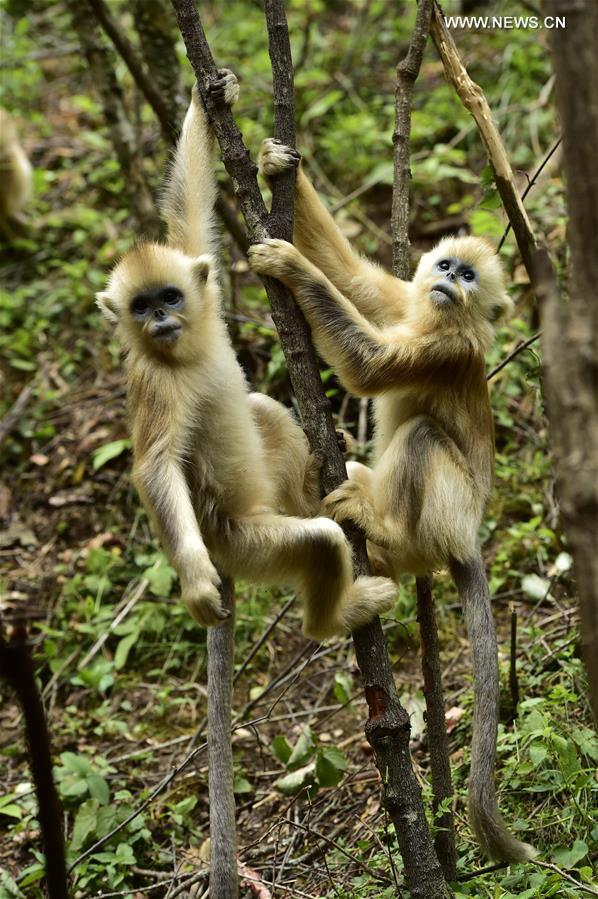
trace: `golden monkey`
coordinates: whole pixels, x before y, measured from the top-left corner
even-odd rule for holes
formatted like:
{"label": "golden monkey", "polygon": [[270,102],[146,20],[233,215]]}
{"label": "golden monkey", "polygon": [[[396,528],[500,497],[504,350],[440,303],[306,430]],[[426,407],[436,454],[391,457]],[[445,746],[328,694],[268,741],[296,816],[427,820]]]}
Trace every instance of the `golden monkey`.
{"label": "golden monkey", "polygon": [[[142,243],[127,253],[112,272],[106,290],[96,298],[105,315],[114,322],[127,354],[128,400],[134,456],[133,477],[143,502],[157,528],[162,543],[179,576],[184,601],[194,618],[202,625],[217,625],[226,615],[221,606],[218,571],[259,583],[287,584],[296,588],[304,597],[304,633],[319,640],[360,626],[391,606],[396,591],[392,581],[379,577],[353,579],[350,547],[339,525],[325,517],[310,518],[319,508],[317,476],[305,436],[288,411],[268,397],[249,393],[229,339],[223,317],[214,254],[213,208],[216,194],[213,143],[201,102],[194,91],[163,198],[163,213],[168,229],[166,244]],[[211,88],[220,102],[233,103],[239,91],[235,76],[225,70]]]}
{"label": "golden monkey", "polygon": [[32,167],[19,141],[16,129],[12,118],[4,109],[0,108],[0,231],[9,242],[27,225],[23,210],[31,198],[32,190]]}
{"label": "golden monkey", "polygon": [[533,858],[535,850],[509,833],[498,811],[494,785],[499,689],[496,637],[487,584],[478,541],[478,531],[493,479],[494,435],[483,356],[494,340],[494,325],[512,310],[499,260],[489,244],[475,237],[447,238],[422,257],[412,282],[398,280],[356,254],[338,229],[301,168],[298,153],[269,138],[262,147],[258,166],[266,179],[297,165],[294,244],[270,240],[249,249],[253,270],[278,278],[291,288],[310,325],[317,349],[352,394],[374,398],[375,430],[373,470],[356,462],[348,465],[349,479],[324,500],[324,508],[338,523],[350,518],[364,529],[374,570],[397,579],[401,571],[421,575],[450,566],[464,608],[474,668],[474,722],[469,800],[470,824],[485,853],[498,860],[517,861]]}

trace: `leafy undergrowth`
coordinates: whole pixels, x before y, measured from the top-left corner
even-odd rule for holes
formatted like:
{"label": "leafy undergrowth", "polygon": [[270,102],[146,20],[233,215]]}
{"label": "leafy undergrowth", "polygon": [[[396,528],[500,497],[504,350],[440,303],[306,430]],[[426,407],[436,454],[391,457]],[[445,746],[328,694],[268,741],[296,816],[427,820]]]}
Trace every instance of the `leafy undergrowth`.
{"label": "leafy undergrowth", "polygon": [[[117,347],[100,321],[92,300],[111,263],[134,237],[122,181],[88,76],[82,75],[77,54],[42,55],[60,31],[74,41],[62,9],[35,3],[32,17],[8,20],[10,78],[0,85],[1,102],[19,117],[24,144],[36,167],[36,193],[30,234],[3,252],[3,286],[0,295],[0,371],[5,387],[0,416],[18,409],[0,452],[0,531],[2,606],[6,620],[30,620],[37,673],[50,723],[76,896],[172,897],[205,885],[209,816],[205,750],[205,632],[194,626],[178,599],[176,578],[154,541],[130,483],[123,380]],[[482,534],[499,631],[504,692],[497,781],[501,808],[519,834],[540,848],[539,862],[469,877],[483,863],[467,828],[464,810],[473,707],[467,644],[455,595],[443,575],[436,583],[454,783],[461,897],[577,897],[591,881],[598,827],[595,819],[598,748],[592,733],[581,662],[570,557],[559,528],[546,424],[539,387],[538,342],[491,380],[497,442],[497,480]],[[349,641],[320,647],[301,638],[299,610],[292,606],[253,654],[253,649],[289,597],[238,583],[234,744],[242,895],[321,896],[352,898],[394,896],[403,878],[396,840],[381,808],[379,778],[363,733],[366,705]],[[289,4],[297,71],[299,142],[309,163],[317,149],[316,177],[359,247],[389,262],[390,152],[394,66],[411,24],[390,3],[348,4],[344,14],[298,0]],[[438,235],[437,221],[498,237],[504,228],[478,140],[430,54],[418,85],[413,123],[413,242],[424,248]],[[488,92],[516,167],[532,172],[557,134],[544,88],[550,76],[547,52],[536,34],[496,34],[463,36],[473,74]],[[0,897],[43,896],[39,829],[19,710],[9,696],[1,710]],[[262,293],[227,236],[225,250],[227,314],[235,346],[253,384],[288,402],[286,374]],[[237,114],[252,150],[271,129],[265,37],[258,7],[240,3],[210,10],[209,23],[219,58],[235,64],[245,81]],[[430,789],[412,583],[406,579],[385,625],[400,692],[411,715],[414,763],[430,808]],[[536,312],[510,238],[503,251],[518,309],[488,360],[490,369],[538,329]],[[565,222],[561,179],[554,171],[527,198],[535,225],[563,266]],[[166,155],[148,111],[140,124],[149,182],[157,184]],[[356,433],[360,408],[326,371],[326,385],[340,424]],[[512,614],[517,615],[518,716],[508,682]],[[345,199],[370,179],[358,201]]]}

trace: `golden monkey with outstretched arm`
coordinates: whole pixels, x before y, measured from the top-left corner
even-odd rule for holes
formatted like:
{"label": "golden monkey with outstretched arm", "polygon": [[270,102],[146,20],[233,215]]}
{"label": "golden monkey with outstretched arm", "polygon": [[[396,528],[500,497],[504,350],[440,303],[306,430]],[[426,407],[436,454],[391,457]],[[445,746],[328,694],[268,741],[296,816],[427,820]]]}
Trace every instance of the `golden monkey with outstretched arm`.
{"label": "golden monkey with outstretched arm", "polygon": [[[353,578],[350,546],[339,525],[325,517],[311,517],[319,507],[316,470],[304,435],[287,410],[268,397],[249,393],[224,323],[214,254],[216,250],[213,210],[216,192],[213,139],[199,98],[195,90],[163,196],[163,214],[169,229],[166,244],[142,243],[127,253],[112,272],[106,290],[96,298],[106,317],[114,322],[127,353],[128,402],[134,455],[133,479],[179,577],[183,598],[193,617],[202,625],[216,625],[225,615],[221,607],[218,571],[254,582],[294,586],[304,599],[304,632],[319,640],[360,626],[391,606],[396,592],[391,580],[380,577]],[[212,88],[227,104],[235,101],[239,88],[233,74],[225,70]]]}
{"label": "golden monkey with outstretched arm", "polygon": [[533,857],[536,851],[510,834],[498,810],[494,785],[499,689],[496,637],[488,589],[478,541],[479,527],[492,484],[494,449],[493,423],[486,381],[484,355],[494,340],[494,325],[512,310],[500,263],[490,244],[476,237],[448,238],[422,257],[412,282],[401,281],[355,253],[324,207],[302,169],[298,153],[269,138],[263,143],[258,166],[268,180],[293,166],[298,166],[294,218],[294,245],[276,239],[254,245],[248,253],[253,270],[277,278],[291,288],[310,325],[317,349],[352,394],[374,398],[375,428],[373,469],[355,462],[348,465],[349,479],[325,499],[324,508],[338,523],[350,519],[364,529],[374,570],[397,579],[403,571],[422,576],[442,567],[450,567],[464,608],[474,668],[474,720],[469,800],[470,824],[485,853],[498,860],[519,861]]}

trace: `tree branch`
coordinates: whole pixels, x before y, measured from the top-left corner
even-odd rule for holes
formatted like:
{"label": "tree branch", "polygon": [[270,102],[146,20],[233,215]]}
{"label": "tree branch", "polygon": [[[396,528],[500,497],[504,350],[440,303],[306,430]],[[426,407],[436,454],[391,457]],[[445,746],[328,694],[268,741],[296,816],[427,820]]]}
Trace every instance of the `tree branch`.
{"label": "tree branch", "polygon": [[210,899],[235,899],[238,895],[237,848],[235,814],[233,758],[231,736],[232,715],[231,708],[234,659],[235,603],[233,582],[223,576],[221,591],[222,607],[229,611],[229,617],[222,626],[209,628],[207,637],[208,679],[207,708],[208,728],[208,779],[210,822]]}
{"label": "tree branch", "polygon": [[433,0],[433,11],[431,27],[431,34],[444,67],[446,78],[453,86],[465,108],[469,111],[475,121],[484,144],[494,173],[495,182],[508,218],[513,230],[525,267],[532,282],[534,282],[534,260],[539,249],[520,196],[514,182],[513,172],[491,110],[482,90],[470,77],[462,62],[453,38],[445,24],[442,11],[439,6],[437,0]]}
{"label": "tree branch", "polygon": [[38,803],[38,817],[41,827],[45,857],[46,879],[49,899],[68,899],[68,894],[63,831],[62,811],[53,778],[50,742],[42,701],[37,686],[29,652],[23,635],[19,633],[9,644],[0,634],[0,674],[15,692],[23,710],[31,767]]}
{"label": "tree branch", "polygon": [[[391,230],[393,254],[393,274],[406,281],[410,276],[409,243],[410,172],[410,139],[412,102],[415,83],[419,74],[431,23],[432,0],[420,0],[413,32],[407,53],[397,66],[395,105],[395,128],[393,133],[394,155],[394,167]],[[435,811],[447,799],[452,798],[452,786],[446,727],[439,646],[431,578],[416,578],[417,611],[422,649],[422,666],[427,714],[426,718],[433,793],[433,804]],[[456,853],[453,815],[450,809],[437,821],[438,827],[434,843],[437,855],[446,879],[452,882],[456,877]]]}

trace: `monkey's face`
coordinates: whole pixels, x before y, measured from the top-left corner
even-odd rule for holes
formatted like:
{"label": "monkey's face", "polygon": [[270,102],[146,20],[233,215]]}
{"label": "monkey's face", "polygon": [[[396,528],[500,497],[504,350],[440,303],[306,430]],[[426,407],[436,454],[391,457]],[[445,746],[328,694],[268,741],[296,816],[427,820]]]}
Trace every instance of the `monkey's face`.
{"label": "monkey's face", "polygon": [[132,319],[139,324],[142,329],[146,331],[150,339],[165,345],[174,344],[181,337],[183,326],[183,317],[185,306],[185,297],[180,287],[170,284],[146,288],[137,294],[130,300],[129,309]]}
{"label": "monkey's face", "polygon": [[477,316],[493,324],[510,313],[514,305],[506,292],[501,264],[490,244],[477,237],[445,238],[431,251],[422,257],[413,280],[418,304],[425,303],[437,314],[457,318]]}
{"label": "monkey's face", "polygon": [[187,332],[192,331],[205,312],[209,293],[207,286],[212,267],[210,257],[192,258],[173,248],[155,244],[143,244],[127,253],[112,272],[106,291],[97,295],[97,302],[106,317],[117,323],[120,334],[127,347],[136,346],[143,351],[157,353],[161,356],[177,358],[187,354]]}

